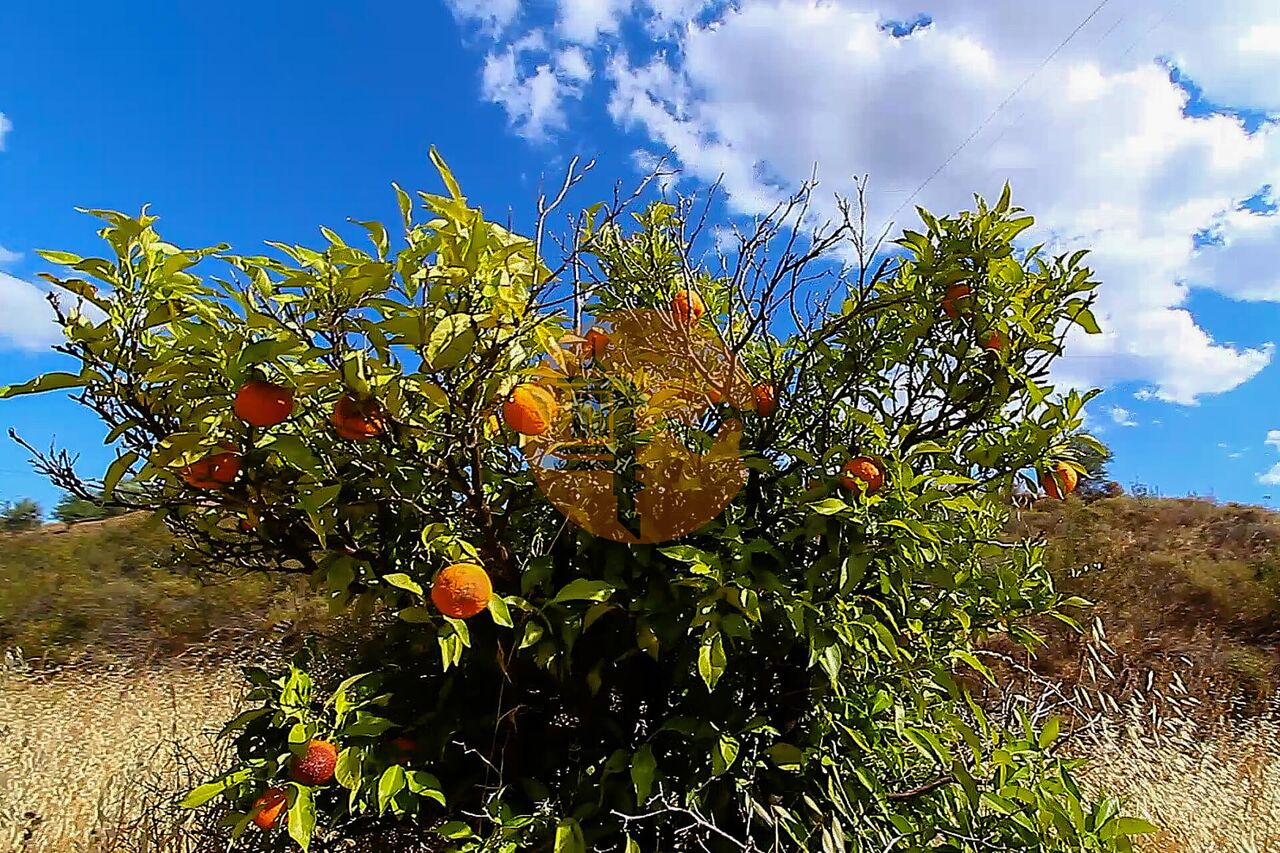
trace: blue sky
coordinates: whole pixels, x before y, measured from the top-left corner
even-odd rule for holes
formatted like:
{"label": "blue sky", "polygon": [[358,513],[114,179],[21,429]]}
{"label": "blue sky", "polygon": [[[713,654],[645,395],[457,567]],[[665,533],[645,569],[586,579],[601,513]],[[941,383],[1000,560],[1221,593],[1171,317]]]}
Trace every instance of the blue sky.
{"label": "blue sky", "polygon": [[[993,20],[980,2],[742,0],[737,11],[696,0],[464,0],[346,5],[342,11],[293,1],[157,9],[129,4],[7,4],[0,17],[0,196],[0,381],[4,385],[63,364],[29,343],[42,319],[21,315],[16,288],[44,268],[35,248],[96,252],[95,224],[74,206],[135,210],[149,201],[169,239],[189,246],[224,241],[250,251],[266,239],[315,243],[321,223],[342,230],[347,217],[397,219],[390,183],[436,191],[426,149],[435,143],[473,200],[527,225],[539,174],[555,178],[574,153],[598,159],[597,172],[576,197],[583,205],[607,193],[614,178],[636,179],[636,153],[676,149],[687,191],[724,172],[734,211],[751,214],[818,161],[828,186],[865,171],[882,191],[871,212],[884,216],[923,183],[916,201],[941,211],[966,204],[972,192],[995,194],[1004,178],[1062,245],[1099,245],[1106,339],[1084,342],[1063,376],[1109,388],[1091,407],[1091,424],[1116,451],[1113,475],[1175,495],[1194,493],[1261,504],[1274,488],[1259,477],[1280,462],[1280,441],[1266,442],[1279,423],[1280,376],[1267,345],[1280,338],[1280,283],[1267,259],[1279,242],[1263,209],[1237,211],[1243,200],[1280,181],[1280,146],[1272,129],[1280,61],[1260,46],[1255,59],[1231,60],[1280,21],[1266,1],[1233,0],[1240,24],[1167,14],[1141,0],[1097,16],[1043,68],[1037,67],[1095,4],[1066,1],[1044,16]],[[96,474],[110,458],[96,422],[68,401],[48,396],[0,402],[0,423],[42,447],[55,438]],[[0,500],[31,496],[51,507],[57,493],[28,470],[23,450],[0,442]],[[1025,78],[1027,84],[931,182],[923,182]],[[1214,233],[1220,246],[1196,250],[1197,233]],[[919,27],[876,28],[890,21],[927,21]]]}

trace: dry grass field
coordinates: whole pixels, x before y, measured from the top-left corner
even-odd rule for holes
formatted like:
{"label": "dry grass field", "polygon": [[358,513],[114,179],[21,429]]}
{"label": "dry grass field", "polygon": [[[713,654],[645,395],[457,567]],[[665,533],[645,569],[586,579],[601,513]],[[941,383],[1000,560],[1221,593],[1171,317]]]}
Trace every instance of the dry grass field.
{"label": "dry grass field", "polygon": [[[1263,510],[1204,502],[1119,498],[1090,503],[1044,504],[1020,515],[1014,533],[1048,536],[1050,564],[1063,587],[1099,602],[1095,612],[1106,625],[1105,655],[1076,638],[1050,633],[1050,646],[1026,676],[1039,687],[1091,694],[1087,710],[1097,723],[1071,739],[1071,750],[1092,760],[1083,782],[1127,798],[1130,810],[1164,827],[1143,849],[1163,853],[1280,853],[1280,574],[1280,517]],[[281,621],[306,634],[323,621],[297,590],[262,585],[206,587],[153,566],[164,542],[123,522],[73,536],[26,535],[0,542],[0,650],[22,645],[38,662],[33,670],[13,654],[0,664],[0,853],[197,853],[198,830],[175,804],[176,795],[203,781],[222,763],[213,735],[234,712],[242,690],[235,660],[212,660],[204,651],[228,646],[208,640],[210,630],[261,640]],[[1036,693],[1013,678],[1015,700]],[[99,652],[128,648],[127,664]]]}
{"label": "dry grass field", "polygon": [[0,673],[0,850],[27,853],[89,851],[136,851],[140,853],[176,853],[189,850],[181,814],[174,807],[174,794],[204,780],[219,758],[213,734],[234,712],[242,689],[236,668],[169,662],[141,669],[68,669],[46,678],[8,671]]}
{"label": "dry grass field", "polygon": [[[192,835],[173,806],[174,796],[201,781],[219,758],[212,735],[233,713],[241,689],[234,668],[168,662],[148,669],[83,672],[74,668],[45,679],[9,672],[0,677],[0,850],[27,853],[126,851],[130,853],[193,853]],[[1163,718],[1155,725],[1144,709],[1132,704],[1110,717],[1076,747],[1094,762],[1084,777],[1088,787],[1108,789],[1128,799],[1132,810],[1164,827],[1144,848],[1161,853],[1267,853],[1280,850],[1280,711],[1243,722],[1200,723],[1184,717]]]}

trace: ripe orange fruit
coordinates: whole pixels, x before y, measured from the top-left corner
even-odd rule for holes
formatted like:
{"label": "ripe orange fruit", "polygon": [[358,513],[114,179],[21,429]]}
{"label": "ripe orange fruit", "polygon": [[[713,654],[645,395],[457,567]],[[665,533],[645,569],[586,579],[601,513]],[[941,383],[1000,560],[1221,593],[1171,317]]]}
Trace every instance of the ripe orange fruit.
{"label": "ripe orange fruit", "polygon": [[253,380],[242,385],[236,395],[233,408],[236,415],[245,422],[257,427],[269,427],[280,424],[292,414],[294,405],[293,395],[290,390],[282,386],[259,380]]}
{"label": "ripe orange fruit", "polygon": [[947,289],[941,303],[942,309],[947,318],[956,319],[962,312],[961,307],[956,303],[972,294],[968,284],[954,284]]}
{"label": "ripe orange fruit", "polygon": [[334,744],[320,740],[312,740],[307,743],[305,754],[294,757],[290,763],[290,776],[294,781],[311,786],[324,785],[333,778],[337,760],[337,748]]}
{"label": "ripe orange fruit", "polygon": [[993,330],[982,340],[981,345],[984,349],[991,350],[1001,350],[1005,347],[1006,341],[1004,336],[997,330]]}
{"label": "ripe orange fruit", "polygon": [[763,384],[753,387],[753,395],[757,413],[763,417],[770,417],[776,412],[777,406],[776,396],[774,387],[769,384]]}
{"label": "ripe orange fruit", "polygon": [[719,388],[714,385],[710,385],[707,391],[707,397],[713,405],[718,405],[723,399],[723,393]]}
{"label": "ripe orange fruit", "polygon": [[585,341],[581,346],[583,358],[600,359],[610,345],[609,335],[603,330],[597,327],[592,327],[585,336]]}
{"label": "ripe orange fruit", "polygon": [[350,395],[345,395],[335,403],[331,419],[332,425],[339,436],[350,441],[363,441],[377,437],[385,432],[385,420],[380,406],[376,400],[371,398],[362,400]]}
{"label": "ripe orange fruit", "polygon": [[524,435],[534,436],[546,433],[558,415],[559,406],[554,396],[544,387],[530,383],[524,383],[514,388],[503,405],[503,419],[510,428]]}
{"label": "ripe orange fruit", "polygon": [[253,822],[261,829],[270,829],[275,826],[281,817],[287,804],[287,792],[283,788],[271,787],[252,804],[254,809],[262,809],[253,817]]}
{"label": "ripe orange fruit", "polygon": [[860,486],[866,495],[874,495],[882,488],[885,475],[883,469],[877,461],[867,456],[859,456],[847,462],[843,467],[841,483],[846,489],[855,490]]}
{"label": "ripe orange fruit", "polygon": [[671,310],[677,320],[682,323],[697,322],[705,312],[705,305],[700,296],[694,291],[686,289],[676,293],[671,302]]}
{"label": "ripe orange fruit", "polygon": [[493,593],[491,581],[487,573],[481,566],[467,563],[449,565],[441,571],[434,580],[431,591],[431,598],[436,607],[446,616],[465,619],[476,615],[485,609]]}
{"label": "ripe orange fruit", "polygon": [[181,472],[183,479],[192,487],[201,489],[214,490],[223,488],[234,481],[240,470],[240,458],[234,445],[223,443],[224,452],[213,454],[184,467]]}
{"label": "ripe orange fruit", "polygon": [[[1058,475],[1066,494],[1074,492],[1078,482],[1078,472],[1066,462],[1058,461],[1053,466],[1052,472]],[[1047,470],[1041,472],[1040,479],[1041,484],[1048,496],[1055,499],[1063,499],[1064,495],[1059,489],[1058,483],[1051,472]]]}

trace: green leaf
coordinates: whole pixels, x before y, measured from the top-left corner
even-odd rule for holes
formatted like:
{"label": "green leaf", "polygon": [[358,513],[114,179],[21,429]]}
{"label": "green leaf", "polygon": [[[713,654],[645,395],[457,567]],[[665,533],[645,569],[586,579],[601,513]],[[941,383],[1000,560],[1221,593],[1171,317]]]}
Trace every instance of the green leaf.
{"label": "green leaf", "polygon": [[641,853],[641,849],[638,843],[628,835],[626,838],[625,853]]}
{"label": "green leaf", "polygon": [[335,765],[335,778],[342,787],[352,791],[358,790],[363,777],[363,766],[364,750],[353,747],[349,747],[342,750]]}
{"label": "green leaf", "polygon": [[461,193],[460,187],[451,171],[433,145],[429,150],[429,158],[440,174],[450,193],[453,198],[458,201],[465,201]]}
{"label": "green leaf", "polygon": [[354,721],[342,729],[342,734],[346,737],[376,737],[383,734],[394,726],[393,722],[376,715],[361,711],[356,713]]}
{"label": "green leaf", "polygon": [[560,589],[549,603],[555,604],[572,601],[604,601],[616,590],[615,586],[604,581],[597,581],[580,578],[570,582]]}
{"label": "green leaf", "polygon": [[409,607],[399,611],[398,615],[401,620],[413,624],[428,624],[436,621],[436,613],[428,608],[422,607]]}
{"label": "green leaf", "polygon": [[471,350],[477,340],[472,317],[466,314],[454,314],[445,317],[432,329],[424,351],[425,358],[430,364],[433,370],[445,370],[461,361]]}
{"label": "green leaf", "polygon": [[406,230],[409,229],[412,223],[412,202],[410,196],[396,183],[392,181],[392,186],[396,194],[398,204]]}
{"label": "green leaf", "polygon": [[512,628],[514,625],[507,603],[501,596],[494,595],[489,598],[488,610],[495,624],[503,627]]}
{"label": "green leaf", "polygon": [[1038,737],[1038,745],[1040,749],[1044,750],[1049,748],[1057,739],[1060,732],[1061,722],[1060,718],[1053,716],[1045,724]]}
{"label": "green leaf", "polygon": [[238,715],[225,725],[220,732],[219,737],[225,737],[226,735],[243,727],[254,720],[271,712],[271,708],[258,708],[246,711]]}
{"label": "green leaf", "polygon": [[693,546],[685,545],[673,545],[659,548],[658,552],[680,562],[691,563],[702,563],[710,565],[716,562],[715,556]]}
{"label": "green leaf", "polygon": [[0,386],[0,399],[4,399],[24,395],[84,386],[88,383],[80,375],[63,372],[51,372],[40,376],[20,385],[12,386]]}
{"label": "green leaf", "polygon": [[649,744],[644,744],[637,750],[632,759],[630,773],[636,795],[637,808],[642,808],[649,798],[656,769],[656,759]]}
{"label": "green leaf", "polygon": [[809,508],[813,511],[821,515],[833,515],[837,513],[852,509],[847,503],[839,498],[832,497],[813,503],[809,504]]}
{"label": "green leaf", "polygon": [[989,668],[984,664],[974,655],[967,651],[958,649],[952,651],[949,655],[953,658],[962,661],[981,675],[986,680],[993,685],[997,684]]}
{"label": "green leaf", "polygon": [[385,770],[378,783],[378,807],[380,813],[384,813],[391,800],[402,790],[407,786],[407,780],[404,768],[399,765],[393,765]]}
{"label": "green leaf", "polygon": [[402,573],[392,573],[382,576],[382,579],[391,586],[411,592],[420,595],[424,594],[423,588],[406,574]]}
{"label": "green leaf", "polygon": [[474,837],[474,833],[466,823],[459,821],[449,821],[436,829],[436,832],[443,837],[452,840],[460,840]]}
{"label": "green leaf", "polygon": [[74,266],[82,261],[82,257],[69,252],[53,250],[36,250],[36,254],[43,259],[51,263],[67,266]]}
{"label": "green leaf", "polygon": [[119,483],[139,457],[137,451],[128,451],[120,456],[109,466],[103,482],[103,498],[110,498]]}
{"label": "green leaf", "polygon": [[227,789],[224,780],[200,785],[189,793],[180,803],[180,807],[191,809],[197,808],[206,804]]}
{"label": "green leaf", "polygon": [[1072,317],[1075,323],[1081,327],[1088,334],[1099,334],[1101,329],[1091,309],[1086,307],[1082,307],[1075,311]]}
{"label": "green leaf", "polygon": [[739,754],[740,746],[737,739],[727,734],[722,734],[712,752],[712,775],[717,776],[721,775],[731,768]]}
{"label": "green leaf", "polygon": [[419,796],[434,800],[443,806],[446,802],[439,779],[428,771],[410,770],[405,773],[408,789],[413,793]]}
{"label": "green leaf", "polygon": [[289,810],[286,823],[289,836],[301,847],[304,852],[308,851],[316,821],[316,811],[311,788],[306,786],[290,783],[295,795]]}
{"label": "green leaf", "polygon": [[713,690],[715,685],[723,674],[726,664],[726,659],[721,636],[717,631],[703,642],[699,650],[698,669],[701,676],[709,690]]}
{"label": "green leaf", "polygon": [[565,818],[559,822],[556,828],[554,842],[553,853],[587,853],[585,838],[581,827],[578,821],[572,818]]}
{"label": "green leaf", "polygon": [[779,768],[788,771],[799,771],[804,763],[804,751],[795,745],[783,742],[779,742],[771,746],[767,752],[768,759]]}
{"label": "green leaf", "polygon": [[364,221],[351,219],[351,221],[364,227],[370,234],[371,239],[377,250],[379,258],[385,258],[389,250],[389,238],[385,227],[382,223],[375,221]]}
{"label": "green leaf", "polygon": [[1158,833],[1161,827],[1143,819],[1134,817],[1118,817],[1111,823],[1115,835],[1128,836],[1140,834]]}

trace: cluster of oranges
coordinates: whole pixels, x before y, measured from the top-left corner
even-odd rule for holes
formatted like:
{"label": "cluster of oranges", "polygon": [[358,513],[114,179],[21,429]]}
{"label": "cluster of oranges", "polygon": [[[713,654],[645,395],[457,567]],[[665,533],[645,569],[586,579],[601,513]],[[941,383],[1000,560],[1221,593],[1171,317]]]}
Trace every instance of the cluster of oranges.
{"label": "cluster of oranges", "polygon": [[[338,757],[337,747],[331,742],[313,739],[308,742],[302,754],[294,756],[289,765],[289,777],[298,783],[310,786],[324,785],[333,779]],[[287,804],[287,791],[281,787],[270,787],[252,804],[256,813],[252,821],[260,828],[269,829],[277,825]]]}
{"label": "cluster of oranges", "polygon": [[[970,305],[972,293],[970,285],[963,283],[957,283],[948,287],[941,301],[941,307],[944,315],[951,320],[955,320],[972,312]],[[1007,344],[1007,339],[998,329],[991,329],[979,342],[984,349],[996,351],[1004,349]]]}
{"label": "cluster of oranges", "polygon": [[[294,781],[307,786],[326,786],[335,776],[338,754],[338,746],[328,741],[312,739],[307,744],[302,754],[293,756],[289,765],[289,777]],[[271,829],[280,824],[287,805],[287,790],[279,786],[271,786],[253,802],[252,808],[254,813],[253,823],[261,829]],[[409,737],[399,736],[388,742],[393,763],[402,764],[409,760],[417,750],[417,743]]]}
{"label": "cluster of oranges", "polygon": [[[492,595],[491,581],[484,569],[475,564],[456,564],[447,567],[439,573],[431,589],[431,599],[443,614],[456,618],[470,618],[486,608]],[[338,754],[337,748],[333,743],[314,739],[309,741],[303,753],[294,757],[289,764],[289,776],[293,781],[309,786],[327,785],[334,777]],[[287,790],[279,786],[271,786],[252,804],[254,824],[264,830],[272,829],[280,823],[288,803]],[[417,749],[416,741],[402,736],[389,741],[392,763],[401,764],[408,760]]]}
{"label": "cluster of oranges", "polygon": [[[267,428],[281,424],[293,414],[295,404],[293,394],[287,387],[256,379],[241,385],[234,400],[233,411],[242,421],[254,427]],[[331,422],[336,433],[342,438],[353,441],[365,441],[383,434],[386,429],[386,419],[376,400],[358,398],[348,394],[336,400],[332,411]],[[222,489],[233,482],[240,470],[240,450],[231,443],[223,442],[221,451],[182,468],[182,477],[192,487],[208,490]]]}
{"label": "cluster of oranges", "polygon": [[[1078,482],[1078,472],[1070,465],[1063,461],[1056,461],[1049,470],[1040,471],[1040,483],[1046,494],[1055,499],[1061,499],[1075,490]],[[971,287],[964,283],[956,283],[947,288],[941,301],[941,308],[944,315],[951,320],[955,320],[971,312],[970,304],[972,292]],[[980,344],[984,349],[996,351],[1004,350],[1008,343],[1007,337],[997,329],[993,329],[980,339]]]}
{"label": "cluster of oranges", "polygon": [[[560,405],[551,391],[536,383],[521,383],[510,392],[502,407],[503,421],[516,432],[526,436],[540,436],[547,433],[560,415]],[[676,321],[685,325],[699,322],[706,312],[705,303],[695,291],[685,289],[677,292],[671,299],[669,309]],[[605,354],[612,343],[608,333],[599,327],[593,327],[586,334],[578,349],[582,359],[597,361]],[[770,417],[777,412],[776,390],[771,384],[758,384],[752,389],[755,411],[762,417]],[[712,385],[705,394],[712,404],[719,404],[723,398],[722,391]]]}

